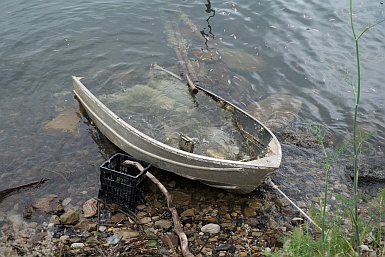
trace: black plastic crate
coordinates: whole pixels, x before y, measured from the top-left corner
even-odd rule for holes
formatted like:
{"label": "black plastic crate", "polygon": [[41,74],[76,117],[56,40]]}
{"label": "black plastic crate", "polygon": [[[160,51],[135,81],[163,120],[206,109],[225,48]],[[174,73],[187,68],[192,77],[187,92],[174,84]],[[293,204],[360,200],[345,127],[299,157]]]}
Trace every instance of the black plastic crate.
{"label": "black plastic crate", "polygon": [[[143,200],[148,188],[148,180],[145,174],[151,165],[148,163],[120,153],[114,155],[100,166],[100,174],[101,188],[99,191],[99,198],[108,203],[114,203],[119,205],[126,210],[133,210],[137,204]],[[127,160],[134,161],[140,163],[145,170],[141,171],[134,166],[123,164]]]}

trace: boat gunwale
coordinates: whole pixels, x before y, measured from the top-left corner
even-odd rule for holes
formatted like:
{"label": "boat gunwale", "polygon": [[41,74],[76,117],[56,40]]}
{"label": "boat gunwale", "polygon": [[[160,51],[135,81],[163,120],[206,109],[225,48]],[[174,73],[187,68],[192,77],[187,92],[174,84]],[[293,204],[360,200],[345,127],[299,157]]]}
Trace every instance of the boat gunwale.
{"label": "boat gunwale", "polygon": [[[155,146],[161,149],[189,159],[192,159],[198,161],[204,161],[208,163],[214,162],[219,165],[233,166],[235,167],[220,167],[216,168],[212,167],[206,167],[215,170],[223,170],[224,168],[229,171],[231,170],[238,171],[242,170],[242,168],[270,168],[274,169],[280,166],[282,155],[281,145],[275,135],[261,122],[249,114],[233,104],[203,88],[198,87],[198,89],[215,97],[225,102],[263,127],[272,137],[272,141],[276,146],[273,156],[263,157],[255,160],[244,162],[237,160],[233,160],[221,159],[187,152],[168,145],[157,140],[147,135],[130,125],[111,110],[103,103],[80,81],[83,77],[72,76],[73,81],[76,82],[80,89],[86,94],[88,98],[96,103],[99,108],[109,116],[115,120],[121,126],[142,139]],[[85,102],[76,90],[74,89],[75,95],[80,99],[82,104]],[[159,159],[161,158],[169,162],[172,160],[156,155],[154,157]],[[143,153],[149,154],[149,152],[140,148],[133,146]],[[111,127],[106,124],[107,129],[114,131]],[[196,166],[186,164],[192,168]],[[126,141],[122,136],[116,135],[121,138]],[[98,117],[97,113],[93,112]]]}

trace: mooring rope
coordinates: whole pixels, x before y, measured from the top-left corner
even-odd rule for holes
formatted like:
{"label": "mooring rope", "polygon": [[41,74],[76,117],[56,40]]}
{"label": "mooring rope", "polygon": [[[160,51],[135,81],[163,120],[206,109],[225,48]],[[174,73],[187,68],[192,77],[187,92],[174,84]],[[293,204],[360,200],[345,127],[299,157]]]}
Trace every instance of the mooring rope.
{"label": "mooring rope", "polygon": [[320,227],[312,220],[310,216],[309,216],[299,207],[282,191],[278,188],[278,186],[273,183],[270,177],[268,177],[265,181],[265,183],[269,184],[271,187],[275,189],[289,201],[303,216],[307,219],[316,227],[320,230],[321,230],[321,227]]}

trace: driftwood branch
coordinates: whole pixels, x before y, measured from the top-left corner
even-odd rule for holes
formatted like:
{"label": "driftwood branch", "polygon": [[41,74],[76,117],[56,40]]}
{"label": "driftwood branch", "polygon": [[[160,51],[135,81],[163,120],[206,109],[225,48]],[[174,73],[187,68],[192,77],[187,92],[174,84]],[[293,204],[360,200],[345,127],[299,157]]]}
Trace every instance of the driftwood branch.
{"label": "driftwood branch", "polygon": [[188,73],[189,75],[191,68],[189,71],[188,66],[189,65],[186,65],[185,59],[184,59],[180,50],[179,49],[175,49],[176,54],[178,58],[180,64],[185,73],[189,88],[192,94],[197,94],[198,92],[198,90],[195,85],[193,81],[189,78]]}
{"label": "driftwood branch", "polygon": [[[153,175],[149,172],[147,170],[146,175],[152,182],[158,186],[158,187],[166,197],[167,203],[168,208],[172,214],[172,216],[174,224],[174,230],[175,232],[178,236],[180,240],[182,253],[184,257],[194,257],[194,255],[189,251],[188,246],[188,242],[187,237],[182,228],[180,222],[178,214],[176,209],[172,202],[173,197],[159,180]],[[123,162],[124,164],[131,165],[135,166],[138,170],[142,171],[144,170],[143,166],[139,163],[134,161],[127,160]]]}

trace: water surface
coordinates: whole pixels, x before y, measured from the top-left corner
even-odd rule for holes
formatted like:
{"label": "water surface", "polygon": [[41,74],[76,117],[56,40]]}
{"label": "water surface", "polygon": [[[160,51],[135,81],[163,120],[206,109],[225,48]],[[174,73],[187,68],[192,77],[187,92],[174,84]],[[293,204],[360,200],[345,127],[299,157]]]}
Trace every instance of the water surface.
{"label": "water surface", "polygon": [[[207,12],[207,1],[122,1],[118,0],[102,1],[37,1],[3,0],[0,12],[0,99],[0,190],[10,187],[28,183],[47,177],[51,180],[39,189],[27,191],[10,196],[1,202],[1,210],[13,209],[15,200],[20,203],[20,208],[34,201],[36,197],[49,193],[59,194],[62,198],[71,197],[73,206],[98,193],[98,167],[105,159],[105,149],[101,149],[96,131],[83,117],[76,132],[47,129],[45,125],[62,112],[78,105],[73,97],[71,75],[86,77],[88,87],[96,93],[114,92],[133,85],[156,63],[177,72],[178,60],[174,50],[167,45],[164,21],[176,16],[181,11],[207,36],[208,42],[198,37],[187,38],[190,50],[218,48],[238,50],[264,60],[266,67],[258,71],[230,68],[214,61],[206,63],[212,70],[212,84],[206,82],[205,86],[241,107],[277,93],[286,93],[303,102],[299,115],[303,119],[323,123],[336,137],[343,138],[351,131],[354,97],[351,83],[356,77],[354,45],[348,21],[348,1],[259,1],[211,1],[211,9],[216,12]],[[382,23],[366,32],[361,41],[362,87],[359,122],[365,130],[374,132],[370,144],[382,154],[385,140],[384,97],[385,31]],[[378,1],[366,1],[356,2],[354,15],[357,30],[384,19],[384,6]],[[227,74],[228,78],[221,80],[220,74]],[[240,78],[247,83],[240,83]]]}

